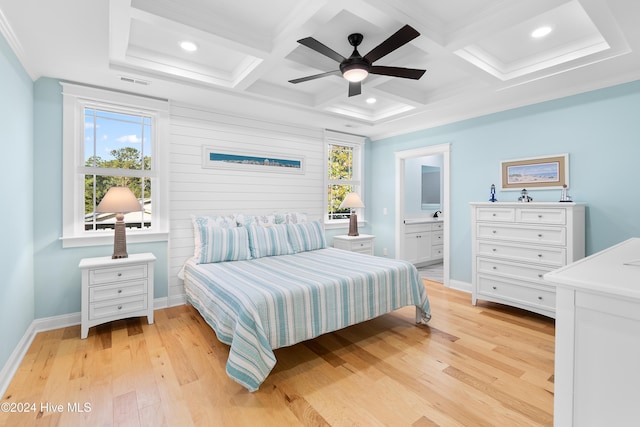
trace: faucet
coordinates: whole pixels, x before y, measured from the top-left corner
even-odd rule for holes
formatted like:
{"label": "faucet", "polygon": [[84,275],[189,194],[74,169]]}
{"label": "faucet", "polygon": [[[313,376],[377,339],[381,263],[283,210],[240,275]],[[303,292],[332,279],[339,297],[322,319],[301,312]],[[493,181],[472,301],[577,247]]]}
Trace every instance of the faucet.
{"label": "faucet", "polygon": [[442,213],[442,211],[438,210],[433,214],[434,219],[435,218],[439,218],[439,215],[443,214]]}

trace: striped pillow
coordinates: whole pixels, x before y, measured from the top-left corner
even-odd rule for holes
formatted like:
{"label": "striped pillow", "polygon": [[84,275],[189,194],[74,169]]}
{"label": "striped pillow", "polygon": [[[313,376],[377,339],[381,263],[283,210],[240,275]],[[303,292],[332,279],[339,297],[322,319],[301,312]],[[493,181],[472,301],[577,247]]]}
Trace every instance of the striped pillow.
{"label": "striped pillow", "polygon": [[200,254],[195,258],[198,264],[212,263],[228,261],[246,260],[251,258],[250,253],[247,229],[243,227],[238,227],[228,228],[213,226],[199,227],[199,236],[201,244]]}
{"label": "striped pillow", "polygon": [[281,224],[266,226],[262,226],[253,224],[248,227],[249,233],[249,240],[252,258],[258,258],[268,256],[284,255],[294,253],[288,240],[286,224]]}
{"label": "striped pillow", "polygon": [[290,241],[294,252],[300,252],[326,248],[326,241],[323,228],[319,221],[312,221],[312,222],[293,224],[286,224],[288,231]]}

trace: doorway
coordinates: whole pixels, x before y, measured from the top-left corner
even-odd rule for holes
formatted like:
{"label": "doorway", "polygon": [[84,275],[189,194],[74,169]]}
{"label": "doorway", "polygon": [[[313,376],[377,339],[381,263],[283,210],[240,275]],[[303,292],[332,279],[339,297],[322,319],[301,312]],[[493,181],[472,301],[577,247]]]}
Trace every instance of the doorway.
{"label": "doorway", "polygon": [[450,217],[449,213],[450,201],[450,155],[451,143],[423,147],[409,150],[399,151],[395,153],[396,164],[395,195],[396,193],[395,208],[396,215],[395,226],[395,253],[398,258],[404,258],[403,238],[404,234],[404,221],[407,216],[406,207],[406,182],[405,163],[408,159],[412,159],[420,157],[441,155],[443,156],[442,165],[442,206],[443,230],[443,284],[448,287],[450,280]]}

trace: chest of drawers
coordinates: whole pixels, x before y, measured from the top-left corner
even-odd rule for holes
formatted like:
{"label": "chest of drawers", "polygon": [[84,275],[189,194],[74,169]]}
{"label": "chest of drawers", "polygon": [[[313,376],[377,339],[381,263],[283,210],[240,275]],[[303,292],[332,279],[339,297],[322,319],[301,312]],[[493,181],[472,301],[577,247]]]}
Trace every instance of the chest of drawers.
{"label": "chest of drawers", "polygon": [[471,203],[472,231],[472,301],[474,305],[481,299],[511,305],[551,317],[555,317],[556,300],[554,287],[543,279],[544,274],[584,257],[585,248],[584,229],[584,205],[575,203],[532,202],[528,203],[513,202],[499,203]]}
{"label": "chest of drawers", "polygon": [[149,324],[153,324],[153,290],[154,284],[153,275],[154,255],[149,253],[131,254],[128,258],[114,259],[110,257],[84,258],[80,261],[79,266],[82,272],[81,333],[81,338],[86,338],[90,327],[104,323],[129,317],[146,316]]}

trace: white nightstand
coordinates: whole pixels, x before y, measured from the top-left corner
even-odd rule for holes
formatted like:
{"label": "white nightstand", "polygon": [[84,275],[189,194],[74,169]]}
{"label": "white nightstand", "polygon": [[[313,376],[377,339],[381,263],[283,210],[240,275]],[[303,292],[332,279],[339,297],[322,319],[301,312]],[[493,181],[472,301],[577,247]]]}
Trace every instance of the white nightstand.
{"label": "white nightstand", "polygon": [[80,261],[79,267],[82,271],[81,339],[86,339],[90,327],[104,323],[129,317],[146,316],[150,325],[154,322],[154,280],[153,276],[156,257],[150,253],[132,254],[127,258],[115,259],[108,257],[85,258]]}
{"label": "white nightstand", "polygon": [[358,236],[352,236],[344,235],[334,236],[333,241],[333,246],[336,248],[370,255],[374,255],[374,249],[373,242],[376,236],[361,234]]}

